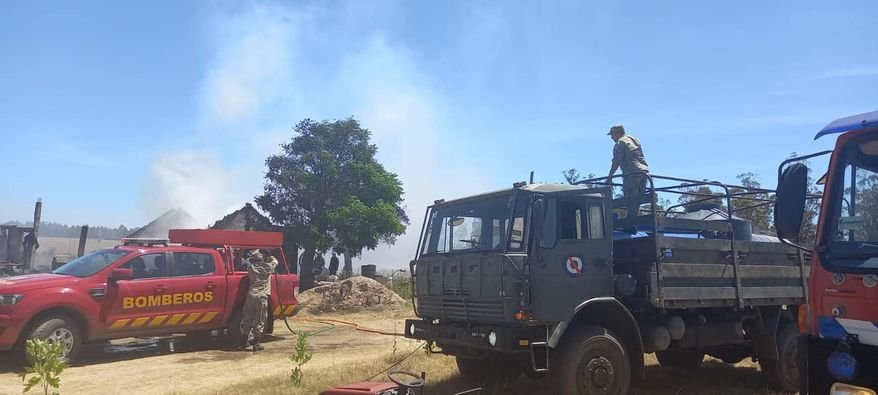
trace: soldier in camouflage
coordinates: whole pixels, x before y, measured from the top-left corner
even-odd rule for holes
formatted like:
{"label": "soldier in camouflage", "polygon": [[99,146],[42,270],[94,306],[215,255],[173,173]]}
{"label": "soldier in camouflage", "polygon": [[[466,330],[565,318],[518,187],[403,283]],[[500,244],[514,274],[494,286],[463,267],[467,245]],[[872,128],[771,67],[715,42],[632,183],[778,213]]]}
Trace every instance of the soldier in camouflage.
{"label": "soldier in camouflage", "polygon": [[644,173],[648,173],[648,168],[639,139],[626,133],[622,124],[611,126],[609,134],[615,143],[613,150],[613,156],[612,163],[607,182],[610,183],[613,176],[617,169],[621,168],[623,175],[623,193],[624,197],[632,197],[644,194],[647,182],[647,177]]}
{"label": "soldier in camouflage", "polygon": [[247,342],[246,347],[252,347],[253,352],[265,349],[260,343],[268,313],[267,308],[271,289],[270,278],[278,264],[276,258],[270,255],[266,260],[260,251],[255,251],[250,254],[248,273],[250,285],[243,308],[242,333],[246,336]]}

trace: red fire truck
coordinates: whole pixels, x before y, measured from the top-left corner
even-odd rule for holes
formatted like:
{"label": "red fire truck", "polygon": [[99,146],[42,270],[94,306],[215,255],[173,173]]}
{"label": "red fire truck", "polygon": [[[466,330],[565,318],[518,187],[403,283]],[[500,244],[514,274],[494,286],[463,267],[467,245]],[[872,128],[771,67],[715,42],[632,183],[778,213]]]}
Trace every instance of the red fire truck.
{"label": "red fire truck", "polygon": [[[202,334],[225,328],[230,341],[240,341],[241,308],[248,288],[246,265],[242,253],[248,250],[259,249],[276,257],[280,262],[273,278],[269,310],[275,318],[294,315],[297,303],[298,277],[290,272],[282,248],[282,233],[181,229],[173,229],[168,240],[144,239],[126,239],[119,246],[95,251],[74,260],[51,273],[35,274],[0,278],[0,350],[21,349],[26,338],[41,338],[65,344],[64,358],[74,360],[83,343],[128,337],[161,336],[179,333]],[[273,320],[268,320],[266,331],[271,333]]]}
{"label": "red fire truck", "polygon": [[[779,170],[778,196],[775,211],[775,220],[778,237],[812,255],[811,262],[808,304],[801,306],[798,316],[801,335],[799,345],[799,362],[802,394],[875,395],[878,390],[878,282],[878,111],[842,118],[831,123],[818,133],[815,139],[830,135],[838,135],[834,150],[785,161]],[[798,241],[808,189],[808,170],[800,160],[831,153],[828,171],[819,181],[825,183],[813,249],[805,246],[810,240]]]}

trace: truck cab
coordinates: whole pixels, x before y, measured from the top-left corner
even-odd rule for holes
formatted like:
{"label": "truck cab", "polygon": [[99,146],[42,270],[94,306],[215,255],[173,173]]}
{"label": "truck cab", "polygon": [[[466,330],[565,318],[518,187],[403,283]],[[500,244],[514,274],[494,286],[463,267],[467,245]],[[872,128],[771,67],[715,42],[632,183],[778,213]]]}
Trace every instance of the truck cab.
{"label": "truck cab", "polygon": [[817,228],[816,240],[798,240],[797,236],[802,223],[803,208],[807,192],[807,168],[798,161],[786,161],[779,170],[778,197],[776,209],[777,236],[812,255],[808,305],[802,305],[799,324],[801,333],[801,372],[803,393],[818,394],[850,394],[875,395],[878,390],[878,205],[878,111],[839,119],[831,123],[818,133],[815,139],[838,135],[834,149],[820,154],[831,154],[828,169],[821,180],[824,185]]}
{"label": "truck cab", "polygon": [[[170,239],[126,239],[117,247],[93,251],[49,273],[15,276],[0,279],[0,350],[20,348],[26,338],[46,339],[65,344],[64,359],[74,360],[83,343],[128,337],[163,336],[179,333],[200,334],[226,329],[229,341],[240,341],[241,308],[248,288],[247,270],[240,265],[241,251],[262,249],[279,259],[278,269],[272,280],[272,293],[269,304],[274,319],[296,314],[298,278],[288,270],[282,249],[282,235],[278,233],[181,229],[170,231]],[[270,334],[272,320],[268,320],[267,328]]]}

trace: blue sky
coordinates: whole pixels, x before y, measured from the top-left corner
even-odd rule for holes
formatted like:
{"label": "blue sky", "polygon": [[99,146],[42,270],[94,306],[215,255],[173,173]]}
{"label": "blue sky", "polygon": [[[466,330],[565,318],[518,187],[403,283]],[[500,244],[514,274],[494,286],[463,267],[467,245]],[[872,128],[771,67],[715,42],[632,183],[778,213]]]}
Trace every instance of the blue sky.
{"label": "blue sky", "polygon": [[[777,164],[791,152],[811,152],[831,146],[831,140],[811,141],[816,130],[837,117],[878,109],[878,56],[873,16],[878,13],[875,1],[821,2],[581,2],[415,2],[355,1],[351,2],[169,2],[154,6],[147,2],[7,3],[0,10],[0,157],[5,158],[0,220],[27,219],[37,196],[45,200],[44,219],[56,222],[138,226],[170,207],[182,206],[206,224],[260,193],[264,158],[291,136],[291,127],[302,118],[331,119],[355,116],[373,131],[381,160],[404,180],[409,208],[417,223],[426,202],[510,185],[534,170],[538,181],[561,181],[560,171],[572,167],[602,175],[608,170],[612,143],[605,134],[610,124],[621,123],[642,141],[653,173],[730,181],[741,172],[756,172],[764,184],[772,187]],[[401,251],[413,242],[408,236],[401,241]]]}

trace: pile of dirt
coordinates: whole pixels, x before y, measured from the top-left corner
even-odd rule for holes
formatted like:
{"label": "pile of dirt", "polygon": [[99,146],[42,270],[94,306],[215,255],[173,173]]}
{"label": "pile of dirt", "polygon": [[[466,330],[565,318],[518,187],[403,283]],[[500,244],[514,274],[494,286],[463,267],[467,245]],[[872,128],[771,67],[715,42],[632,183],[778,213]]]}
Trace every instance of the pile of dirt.
{"label": "pile of dirt", "polygon": [[363,308],[378,307],[394,307],[404,305],[405,300],[388,288],[376,281],[366,277],[355,277],[326,285],[319,286],[300,293],[298,299],[300,306],[313,313],[340,311],[355,311]]}

